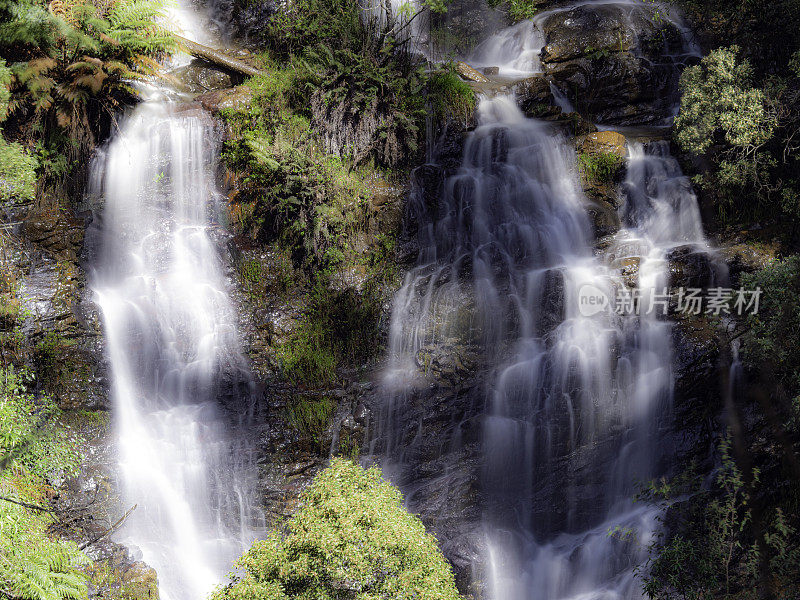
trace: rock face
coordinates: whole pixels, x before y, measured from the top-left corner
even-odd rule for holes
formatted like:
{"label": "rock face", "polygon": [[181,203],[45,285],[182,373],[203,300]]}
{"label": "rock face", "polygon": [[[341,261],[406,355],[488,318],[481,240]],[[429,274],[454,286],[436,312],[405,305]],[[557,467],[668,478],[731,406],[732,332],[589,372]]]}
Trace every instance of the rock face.
{"label": "rock face", "polygon": [[677,63],[686,59],[689,53],[676,26],[655,16],[653,6],[613,5],[586,5],[563,11],[552,12],[541,25],[546,42],[540,57],[546,73],[582,114],[597,122],[623,124],[656,123],[668,116],[675,99],[676,85],[680,70]]}
{"label": "rock face", "polygon": [[222,110],[239,110],[244,108],[249,105],[252,100],[253,96],[251,88],[245,85],[241,85],[235,87],[206,93],[196,97],[195,101],[200,103],[204,109],[217,116]]}

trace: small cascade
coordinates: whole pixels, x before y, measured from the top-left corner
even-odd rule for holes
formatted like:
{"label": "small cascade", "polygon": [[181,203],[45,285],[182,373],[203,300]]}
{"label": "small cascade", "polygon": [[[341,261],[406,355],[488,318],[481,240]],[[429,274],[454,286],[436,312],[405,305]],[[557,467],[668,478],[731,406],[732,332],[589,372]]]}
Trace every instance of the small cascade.
{"label": "small cascade", "polygon": [[202,113],[180,111],[180,104],[168,100],[162,90],[148,90],[148,97],[121,121],[119,132],[94,162],[92,192],[105,200],[99,233],[99,253],[91,284],[102,312],[113,383],[114,414],[119,453],[121,500],[135,509],[115,537],[156,570],[162,600],[201,599],[223,580],[235,559],[250,546],[263,526],[263,518],[253,501],[256,478],[252,382],[239,348],[235,312],[228,298],[219,247],[223,199],[214,185],[218,137],[212,121]]}
{"label": "small cascade", "polygon": [[[669,265],[674,253],[699,255],[708,267],[703,286],[725,279],[704,237],[696,197],[665,142],[631,143],[619,214],[623,228],[595,248],[577,175],[576,158],[567,140],[552,125],[524,117],[511,95],[480,98],[477,127],[466,139],[460,169],[445,176],[432,194],[429,175],[436,165],[426,166],[409,205],[419,248],[418,262],[395,297],[391,326],[389,364],[384,379],[385,401],[371,450],[381,456],[385,472],[406,491],[412,510],[420,497],[440,508],[451,497],[450,488],[469,479],[448,456],[459,456],[477,474],[483,554],[475,559],[493,600],[634,600],[643,596],[633,569],[643,562],[658,525],[657,509],[633,502],[638,483],[663,475],[671,452],[668,442],[673,399],[672,332],[666,291],[672,284]],[[501,76],[514,78],[541,72],[542,24],[550,17],[591,3],[576,3],[541,15],[495,34],[476,48],[470,62],[476,66],[499,66]],[[476,371],[486,375],[475,391],[440,392],[430,373],[446,378],[454,369],[463,378]],[[436,409],[431,416],[418,407],[427,392],[456,403],[463,417]],[[622,10],[633,19],[642,8],[636,2],[592,2]],[[446,421],[445,435],[431,444],[425,429],[429,422]],[[673,70],[693,49],[685,39],[678,54],[664,58]],[[635,310],[614,310],[618,297],[638,297]],[[461,355],[481,358],[464,367]],[[565,108],[572,108],[564,94],[555,94]],[[622,265],[637,265],[633,277]]]}

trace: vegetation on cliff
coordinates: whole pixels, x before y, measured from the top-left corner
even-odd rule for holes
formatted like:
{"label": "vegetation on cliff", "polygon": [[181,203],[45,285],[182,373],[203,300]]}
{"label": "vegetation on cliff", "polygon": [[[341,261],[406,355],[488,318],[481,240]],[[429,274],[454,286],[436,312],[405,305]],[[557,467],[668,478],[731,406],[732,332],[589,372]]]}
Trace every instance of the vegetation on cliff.
{"label": "vegetation on cliff", "polygon": [[[10,91],[5,137],[19,142],[38,159],[39,174],[45,177],[44,183],[75,193],[80,191],[88,156],[98,142],[105,138],[115,114],[132,95],[131,82],[154,73],[159,68],[153,58],[173,47],[172,36],[156,22],[165,14],[159,0],[121,0],[98,4],[57,0],[47,4],[38,0],[11,0],[0,4],[0,60],[4,60],[11,75],[5,77]],[[30,198],[30,182],[26,179],[17,195]],[[18,155],[14,163],[18,170],[38,163],[21,164]]]}
{"label": "vegetation on cliff", "polygon": [[459,598],[451,568],[441,554],[434,537],[427,533],[421,521],[404,510],[401,493],[384,479],[377,468],[365,469],[345,459],[334,459],[329,467],[320,473],[301,497],[301,506],[286,524],[284,533],[274,533],[265,540],[257,542],[239,559],[232,583],[220,589],[212,596],[212,600],[248,600],[255,598],[274,600],[305,599],[331,600],[344,597],[356,600],[401,599],[455,600]]}
{"label": "vegetation on cliff", "polygon": [[79,464],[78,440],[56,425],[57,408],[46,398],[36,398],[25,389],[30,379],[26,372],[9,367],[0,372],[0,596],[14,600],[60,600],[64,598],[86,598],[86,580],[80,569],[88,560],[73,542],[55,539],[50,534],[50,528],[55,522],[54,512],[49,506],[49,497],[54,491],[49,482],[54,476],[67,477],[74,474]]}
{"label": "vegetation on cliff", "polygon": [[[698,158],[699,173],[694,179],[717,209],[726,224],[746,224],[755,220],[769,219],[779,221],[783,230],[797,237],[796,219],[800,214],[800,165],[797,154],[800,129],[800,41],[796,35],[800,25],[800,4],[795,0],[784,0],[767,4],[744,2],[718,2],[714,0],[685,0],[684,4],[707,42],[717,47],[697,65],[686,69],[681,80],[682,97],[680,114],[676,120],[676,140],[685,151]],[[775,35],[780,36],[781,44],[774,44]]]}

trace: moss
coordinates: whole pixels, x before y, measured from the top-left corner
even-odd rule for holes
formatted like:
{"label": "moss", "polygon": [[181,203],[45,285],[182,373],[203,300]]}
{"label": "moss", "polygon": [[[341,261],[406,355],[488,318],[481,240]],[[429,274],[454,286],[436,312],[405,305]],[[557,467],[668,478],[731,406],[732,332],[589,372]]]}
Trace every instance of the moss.
{"label": "moss", "polygon": [[335,379],[337,367],[356,363],[368,359],[374,355],[378,337],[378,326],[383,307],[382,297],[379,290],[366,285],[361,291],[350,288],[343,290],[333,289],[325,277],[321,275],[306,298],[307,308],[286,341],[274,350],[283,376],[293,383],[313,387],[322,387]]}
{"label": "moss", "polygon": [[453,118],[468,122],[474,112],[476,105],[476,95],[470,86],[458,76],[451,67],[431,75],[428,81],[428,98],[434,113],[440,119]]}
{"label": "moss", "polygon": [[308,395],[298,395],[291,399],[286,408],[286,417],[289,427],[303,436],[307,437],[317,446],[321,443],[323,431],[328,427],[336,407],[336,402],[327,397],[316,397]]}
{"label": "moss", "polygon": [[579,166],[582,173],[589,183],[597,183],[601,184],[613,182],[619,175],[623,169],[625,164],[625,159],[613,153],[591,153],[581,152],[578,156]]}

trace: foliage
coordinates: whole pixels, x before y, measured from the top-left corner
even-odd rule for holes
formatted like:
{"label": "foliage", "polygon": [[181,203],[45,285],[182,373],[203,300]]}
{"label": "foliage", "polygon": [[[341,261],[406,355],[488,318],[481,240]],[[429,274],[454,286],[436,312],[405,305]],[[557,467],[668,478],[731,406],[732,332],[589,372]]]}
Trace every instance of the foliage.
{"label": "foliage", "polygon": [[[272,53],[284,63],[292,65],[298,75],[298,96],[303,100],[293,108],[309,118],[325,137],[344,137],[350,142],[356,140],[358,148],[346,143],[336,143],[338,154],[349,153],[351,159],[358,163],[373,161],[384,167],[396,167],[415,163],[421,150],[426,114],[426,95],[434,94],[438,87],[428,85],[429,78],[418,55],[410,50],[411,39],[410,16],[403,11],[383,20],[366,16],[357,0],[299,0],[284,7],[269,24],[267,40]],[[429,2],[425,5],[434,10],[444,9],[443,2]],[[330,114],[340,115],[335,128],[329,128]],[[346,136],[344,131],[352,127],[357,134]],[[452,85],[445,90],[452,93]]]}
{"label": "foliage", "polygon": [[743,338],[742,357],[751,369],[769,373],[770,380],[781,386],[785,394],[791,398],[800,395],[800,304],[797,299],[800,295],[800,257],[794,256],[752,273],[743,275],[742,285],[748,289],[762,288],[759,312],[748,315],[746,323],[748,330]]}
{"label": "foliage", "polygon": [[[13,76],[9,109],[14,128],[20,136],[39,140],[48,153],[63,155],[63,160],[41,161],[45,174],[54,179],[63,176],[63,172],[48,172],[47,166],[69,164],[71,168],[91,150],[99,133],[99,120],[109,121],[123,100],[134,94],[129,82],[151,74],[159,67],[152,58],[173,48],[173,39],[170,33],[156,22],[165,14],[159,0],[122,0],[96,4],[58,0],[50,3],[48,8],[34,0],[10,0],[0,5],[0,56],[9,61]],[[62,144],[65,133],[70,143]]]}
{"label": "foliage", "polygon": [[471,87],[458,76],[452,67],[432,73],[428,81],[428,92],[433,112],[441,121],[450,118],[455,118],[467,122],[474,112],[476,105],[476,99],[475,94]]}
{"label": "foliage", "polygon": [[33,200],[35,194],[36,172],[38,161],[25,150],[19,143],[6,141],[0,136],[0,201],[17,200]]}
{"label": "foliage", "polygon": [[[328,427],[336,407],[336,402],[330,398],[301,395],[293,398],[288,404],[286,410],[286,416],[288,424],[293,430],[319,444],[321,440],[322,432]],[[320,450],[327,450],[321,447]]]}
{"label": "foliage", "polygon": [[606,183],[612,182],[617,176],[625,165],[625,159],[613,153],[599,152],[590,153],[582,152],[578,154],[579,166],[584,175],[589,182]]}
{"label": "foliage", "polygon": [[329,467],[318,475],[311,486],[302,496],[300,510],[287,522],[286,535],[273,534],[265,540],[257,542],[238,560],[237,567],[242,571],[232,574],[233,582],[212,595],[213,600],[302,599],[332,600],[345,597],[357,600],[402,599],[454,600],[458,598],[451,569],[437,548],[435,538],[426,532],[420,520],[404,511],[401,493],[384,479],[377,467],[366,470],[344,459],[334,459]]}
{"label": "foliage", "polygon": [[[730,455],[730,442],[727,438],[720,445],[721,462],[711,491],[700,491],[690,479],[680,485],[651,486],[642,496],[652,501],[660,497],[665,509],[679,496],[687,493],[687,482],[691,488],[689,500],[683,500],[675,512],[681,515],[682,523],[671,523],[671,531],[663,530],[650,545],[648,562],[638,569],[646,595],[653,600],[702,600],[743,598],[742,593],[754,592],[758,587],[759,546],[753,536],[751,503],[753,491],[759,488],[759,471],[754,469],[752,482],[746,486],[739,468]],[[775,507],[764,535],[765,547],[770,554],[769,562],[772,573],[778,583],[795,592],[800,552],[794,528],[788,521],[782,508]]]}
{"label": "foliage", "polygon": [[[5,201],[13,199],[32,200],[35,194],[36,170],[38,163],[34,157],[27,153],[21,145],[13,142],[10,143],[0,136],[0,201]],[[5,120],[10,99],[10,87],[12,79],[12,72],[6,65],[4,60],[0,57],[0,123]]]}
{"label": "foliage", "polygon": [[334,290],[322,275],[317,280],[308,296],[306,310],[287,341],[278,346],[276,354],[283,373],[289,380],[310,386],[320,386],[334,379],[336,367],[342,362],[351,363],[368,358],[371,354],[378,336],[378,323],[382,305],[379,291],[368,284],[360,291],[350,288],[340,291]]}
{"label": "foliage", "polygon": [[751,60],[742,57],[740,48],[736,45],[715,50],[698,65],[686,69],[681,79],[682,96],[680,113],[675,120],[677,141],[686,152],[705,157],[703,174],[695,179],[715,201],[722,216],[727,219],[774,217],[781,215],[794,218],[800,214],[800,182],[796,150],[800,147],[796,140],[800,131],[800,79],[791,67],[793,58],[783,64],[780,75],[773,73],[756,78],[763,70],[763,57],[750,56],[752,60],[758,60],[759,68],[753,68]]}
{"label": "foliage", "polygon": [[541,0],[489,0],[489,6],[493,7],[504,6],[514,22],[531,19],[536,15],[539,10],[539,5],[542,4]]}
{"label": "foliage", "polygon": [[702,60],[700,65],[687,68],[681,78],[682,99],[680,113],[675,121],[677,142],[686,150],[696,154],[702,154],[713,144],[719,133],[723,136],[726,143],[736,148],[747,149],[761,146],[771,137],[774,127],[774,118],[766,112],[764,92],[751,86],[752,69],[748,61],[737,59],[739,47],[717,49]]}
{"label": "foliage", "polygon": [[53,517],[47,508],[30,508],[42,505],[48,490],[47,479],[53,473],[71,474],[76,472],[80,458],[75,449],[78,443],[55,425],[57,410],[47,399],[36,399],[26,391],[27,373],[8,368],[2,373],[0,411],[0,498],[0,594],[12,599],[29,600],[59,600],[65,598],[85,598],[87,594],[85,579],[78,569],[88,561],[73,542],[53,540],[47,533]]}

